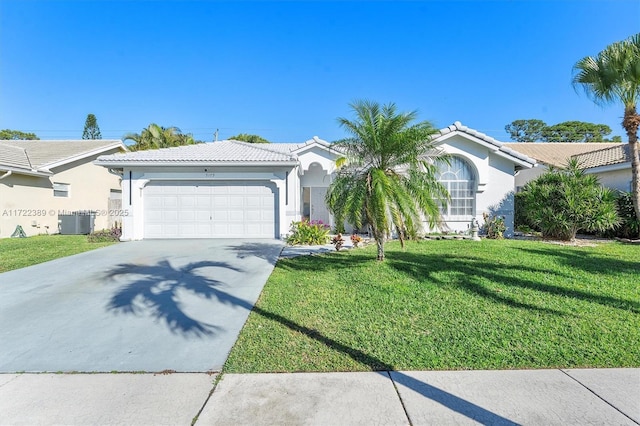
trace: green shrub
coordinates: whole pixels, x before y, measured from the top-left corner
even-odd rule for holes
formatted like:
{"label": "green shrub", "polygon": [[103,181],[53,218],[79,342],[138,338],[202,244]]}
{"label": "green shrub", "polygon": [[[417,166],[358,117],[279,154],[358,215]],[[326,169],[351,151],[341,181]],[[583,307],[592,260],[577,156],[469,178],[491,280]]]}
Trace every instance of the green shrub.
{"label": "green shrub", "polygon": [[520,192],[515,194],[514,199],[514,229],[522,231],[527,230],[536,231],[540,231],[529,219],[526,213],[525,201],[526,193]]}
{"label": "green shrub", "polygon": [[602,187],[595,175],[587,174],[580,169],[577,161],[571,160],[566,169],[552,169],[527,184],[522,192],[524,211],[528,221],[542,232],[543,237],[557,238],[563,240],[572,240],[580,229],[589,232],[604,232],[611,229],[619,223],[619,217],[617,211],[615,194],[612,190]]}
{"label": "green shrub", "polygon": [[613,229],[604,234],[606,236],[633,239],[640,237],[640,221],[636,216],[633,204],[631,192],[619,192],[616,201],[618,214],[620,218],[620,223]]}
{"label": "green shrub", "polygon": [[308,221],[306,218],[298,222],[292,222],[289,234],[286,239],[287,243],[291,245],[321,245],[329,243],[329,233],[330,227],[321,221]]}
{"label": "green shrub", "polygon": [[122,234],[122,229],[118,227],[96,231],[88,235],[87,236],[87,241],[91,243],[108,242],[119,242]]}

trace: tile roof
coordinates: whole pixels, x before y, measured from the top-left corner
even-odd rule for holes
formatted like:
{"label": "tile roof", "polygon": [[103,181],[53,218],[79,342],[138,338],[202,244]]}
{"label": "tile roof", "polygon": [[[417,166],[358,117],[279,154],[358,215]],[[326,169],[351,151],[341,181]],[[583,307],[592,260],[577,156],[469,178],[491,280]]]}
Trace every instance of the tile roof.
{"label": "tile roof", "polygon": [[270,145],[290,145],[288,144],[255,144],[232,140],[214,142],[160,149],[139,151],[101,156],[95,162],[100,165],[122,165],[140,163],[158,163],[162,164],[173,163],[255,163],[272,163],[293,162],[297,161],[296,155],[286,151],[289,147],[281,146],[275,149]]}
{"label": "tile roof", "polygon": [[329,142],[323,140],[316,136],[302,143],[277,143],[263,144],[259,145],[268,149],[273,150],[284,153],[294,153],[299,150],[309,145],[318,144],[328,149],[333,148]]}
{"label": "tile roof", "polygon": [[627,144],[616,144],[616,146],[606,148],[582,154],[574,155],[573,158],[577,159],[582,168],[592,168],[602,166],[618,164],[629,162],[631,162],[631,157],[630,146]]}
{"label": "tile roof", "polygon": [[505,143],[504,146],[535,159],[539,162],[557,167],[561,167],[565,166],[569,158],[578,155],[593,151],[622,145],[619,143],[555,143],[551,142],[547,143],[539,142],[541,143]]}
{"label": "tile roof", "polygon": [[438,139],[451,133],[458,131],[475,137],[493,146],[495,151],[499,151],[507,155],[516,159],[532,165],[536,163],[536,159],[530,156],[525,153],[514,150],[509,145],[499,141],[481,132],[475,130],[464,125],[461,122],[457,121],[445,128],[438,130],[440,131],[433,136],[436,143]]}
{"label": "tile roof", "polygon": [[2,143],[0,143],[0,165],[3,165],[22,169],[31,170],[33,169],[30,161],[26,151],[24,148],[19,147]]}
{"label": "tile roof", "polygon": [[122,141],[118,140],[2,140],[0,143],[0,164],[23,169],[45,171],[50,166],[66,160],[70,160],[121,146],[124,148]]}

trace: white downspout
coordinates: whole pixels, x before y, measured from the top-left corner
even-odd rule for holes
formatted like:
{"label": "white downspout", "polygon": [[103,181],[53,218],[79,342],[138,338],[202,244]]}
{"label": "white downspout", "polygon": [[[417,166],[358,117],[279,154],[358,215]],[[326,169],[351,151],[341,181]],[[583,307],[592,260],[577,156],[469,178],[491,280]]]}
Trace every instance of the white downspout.
{"label": "white downspout", "polygon": [[1,176],[0,175],[0,180],[1,180],[12,175],[12,171],[10,170],[8,171],[4,174]]}

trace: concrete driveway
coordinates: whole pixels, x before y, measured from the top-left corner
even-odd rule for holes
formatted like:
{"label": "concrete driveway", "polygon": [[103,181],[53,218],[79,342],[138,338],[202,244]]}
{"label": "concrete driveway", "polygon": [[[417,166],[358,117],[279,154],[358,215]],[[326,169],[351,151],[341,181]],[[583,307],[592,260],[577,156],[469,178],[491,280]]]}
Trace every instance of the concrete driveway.
{"label": "concrete driveway", "polygon": [[218,371],[223,364],[276,262],[284,244],[276,240],[208,240],[150,240],[123,243],[22,269],[0,274],[0,372],[125,372],[174,370],[178,372]]}

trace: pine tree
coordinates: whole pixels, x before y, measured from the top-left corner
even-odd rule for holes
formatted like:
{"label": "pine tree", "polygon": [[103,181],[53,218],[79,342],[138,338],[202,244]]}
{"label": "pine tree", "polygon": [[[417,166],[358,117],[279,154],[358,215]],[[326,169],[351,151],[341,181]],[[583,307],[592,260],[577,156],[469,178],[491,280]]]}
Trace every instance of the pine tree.
{"label": "pine tree", "polygon": [[101,133],[97,121],[95,114],[88,114],[85,123],[82,139],[102,139]]}

